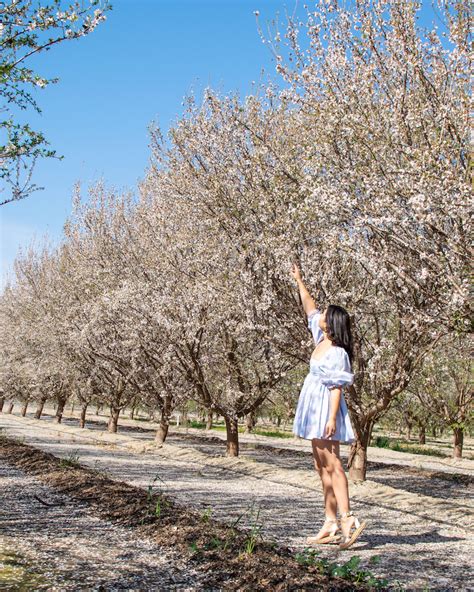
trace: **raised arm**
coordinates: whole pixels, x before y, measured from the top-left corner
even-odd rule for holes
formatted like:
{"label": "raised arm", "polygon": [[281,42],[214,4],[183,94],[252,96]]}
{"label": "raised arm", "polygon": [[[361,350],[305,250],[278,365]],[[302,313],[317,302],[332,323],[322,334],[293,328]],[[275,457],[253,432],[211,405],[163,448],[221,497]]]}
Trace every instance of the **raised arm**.
{"label": "raised arm", "polygon": [[301,277],[300,271],[297,265],[293,263],[291,274],[296,281],[299,289],[301,299],[304,310],[307,315],[311,312],[317,308],[314,300],[309,293],[305,286]]}

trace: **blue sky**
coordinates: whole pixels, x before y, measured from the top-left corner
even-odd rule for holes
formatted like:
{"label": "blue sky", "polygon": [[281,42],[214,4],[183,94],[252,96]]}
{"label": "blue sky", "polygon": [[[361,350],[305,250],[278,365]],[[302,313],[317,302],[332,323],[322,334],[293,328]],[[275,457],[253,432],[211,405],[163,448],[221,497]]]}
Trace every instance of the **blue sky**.
{"label": "blue sky", "polygon": [[64,222],[71,210],[73,184],[80,179],[83,190],[101,178],[110,186],[120,189],[134,188],[148,166],[149,152],[147,127],[153,119],[166,131],[182,113],[184,96],[192,91],[198,98],[207,85],[225,92],[236,90],[243,96],[252,90],[251,82],[260,80],[262,70],[274,77],[274,63],[270,52],[259,37],[253,10],[260,10],[260,22],[273,18],[279,9],[283,15],[285,5],[294,5],[274,0],[112,0],[113,9],[93,33],[84,38],[59,44],[29,63],[37,73],[46,77],[59,77],[60,81],[36,92],[35,97],[42,111],[41,116],[30,111],[27,119],[34,129],[43,131],[57,153],[64,156],[64,160],[44,159],[36,165],[33,182],[46,188],[25,199],[0,207],[0,259],[3,283],[20,245],[26,247],[33,240],[40,241],[46,233],[55,241],[60,239]]}
{"label": "blue sky", "polygon": [[36,92],[35,97],[42,111],[41,116],[29,111],[27,120],[34,129],[42,131],[63,160],[45,159],[36,165],[33,181],[46,189],[34,193],[26,199],[0,207],[0,285],[3,285],[19,247],[25,247],[47,235],[55,242],[60,240],[63,224],[71,209],[72,190],[76,181],[80,181],[85,195],[88,186],[100,179],[119,190],[133,189],[148,165],[149,154],[147,125],[154,119],[165,132],[182,113],[184,96],[192,91],[199,98],[207,85],[224,92],[238,91],[242,97],[252,91],[252,81],[259,82],[263,72],[278,82],[270,50],[263,44],[258,33],[254,12],[259,9],[262,29],[279,12],[281,17],[294,10],[295,2],[278,0],[112,0],[113,10],[107,13],[107,19],[90,35],[81,39],[62,43],[37,57],[29,65],[44,77],[59,77],[60,81]]}

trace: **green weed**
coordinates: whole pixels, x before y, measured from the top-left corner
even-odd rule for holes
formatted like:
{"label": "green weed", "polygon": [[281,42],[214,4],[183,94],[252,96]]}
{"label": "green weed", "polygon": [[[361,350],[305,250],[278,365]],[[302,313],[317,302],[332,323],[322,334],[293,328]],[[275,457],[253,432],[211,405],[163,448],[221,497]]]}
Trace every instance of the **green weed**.
{"label": "green weed", "polygon": [[212,511],[212,508],[208,508],[204,510],[203,510],[201,514],[201,520],[206,523],[208,523],[210,519]]}
{"label": "green weed", "polygon": [[197,553],[199,552],[199,548],[196,542],[193,542],[189,544],[189,548],[193,553]]}
{"label": "green weed", "polygon": [[[388,585],[388,580],[376,577],[371,571],[360,567],[360,558],[356,556],[352,556],[347,562],[341,564],[329,561],[328,559],[320,557],[320,551],[310,548],[305,548],[302,552],[296,553],[295,558],[300,564],[315,567],[319,573],[332,577],[338,577],[356,583],[362,583],[376,590],[385,589]],[[371,565],[379,562],[380,556],[373,556],[370,561]]]}
{"label": "green weed", "polygon": [[255,549],[258,540],[263,538],[262,536],[263,522],[260,521],[260,506],[255,504],[252,502],[244,515],[247,516],[250,529],[247,534],[244,543],[244,553],[248,555],[252,554]]}
{"label": "green weed", "polygon": [[[147,491],[146,508],[145,513],[142,517],[141,524],[143,525],[145,521],[151,517],[159,519],[161,516],[163,511],[170,506],[170,502],[164,497],[161,484],[155,485],[157,481],[159,481],[164,484],[164,480],[157,473],[147,487]],[[156,496],[158,496],[156,500]]]}
{"label": "green weed", "polygon": [[77,450],[70,452],[68,456],[64,458],[61,458],[59,462],[59,466],[62,468],[70,467],[74,468],[78,468],[81,466],[79,462],[79,455]]}

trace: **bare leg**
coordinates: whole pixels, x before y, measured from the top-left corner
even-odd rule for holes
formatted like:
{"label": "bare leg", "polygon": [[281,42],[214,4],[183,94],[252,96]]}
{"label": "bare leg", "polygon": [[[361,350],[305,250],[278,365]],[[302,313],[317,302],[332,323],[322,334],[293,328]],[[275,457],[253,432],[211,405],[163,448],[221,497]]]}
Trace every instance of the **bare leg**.
{"label": "bare leg", "polygon": [[[336,519],[337,515],[337,502],[333,487],[331,475],[321,461],[318,450],[315,445],[316,440],[312,440],[313,448],[313,455],[314,465],[316,470],[320,476],[322,482],[325,506],[326,519]],[[330,531],[331,524],[325,523],[322,527],[318,534],[317,533],[316,538],[321,538],[327,535]]]}
{"label": "bare leg", "polygon": [[[338,441],[313,439],[313,449],[321,465],[322,471],[327,473],[330,478],[334,497],[337,501],[337,506],[341,515],[350,511],[350,505],[348,487],[348,482],[340,458],[340,446]],[[354,517],[351,516],[346,518],[341,519],[341,529],[344,535],[347,536],[354,522]]]}

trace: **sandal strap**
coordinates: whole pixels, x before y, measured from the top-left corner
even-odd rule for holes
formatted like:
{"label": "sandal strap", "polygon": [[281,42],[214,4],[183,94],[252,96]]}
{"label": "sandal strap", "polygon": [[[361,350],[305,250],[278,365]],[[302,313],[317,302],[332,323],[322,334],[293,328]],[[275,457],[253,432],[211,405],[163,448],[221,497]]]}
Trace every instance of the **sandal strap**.
{"label": "sandal strap", "polygon": [[345,518],[350,517],[354,515],[352,511],[347,511],[349,512],[345,512],[341,513],[341,518]]}
{"label": "sandal strap", "polygon": [[332,518],[326,517],[325,522],[326,523],[336,523],[337,525],[337,518]]}
{"label": "sandal strap", "polygon": [[350,517],[354,517],[354,522],[352,526],[353,527],[357,529],[360,525],[360,523],[357,517],[355,516],[354,515],[352,511],[348,511],[350,512],[342,513],[341,515],[341,519],[344,519]]}

